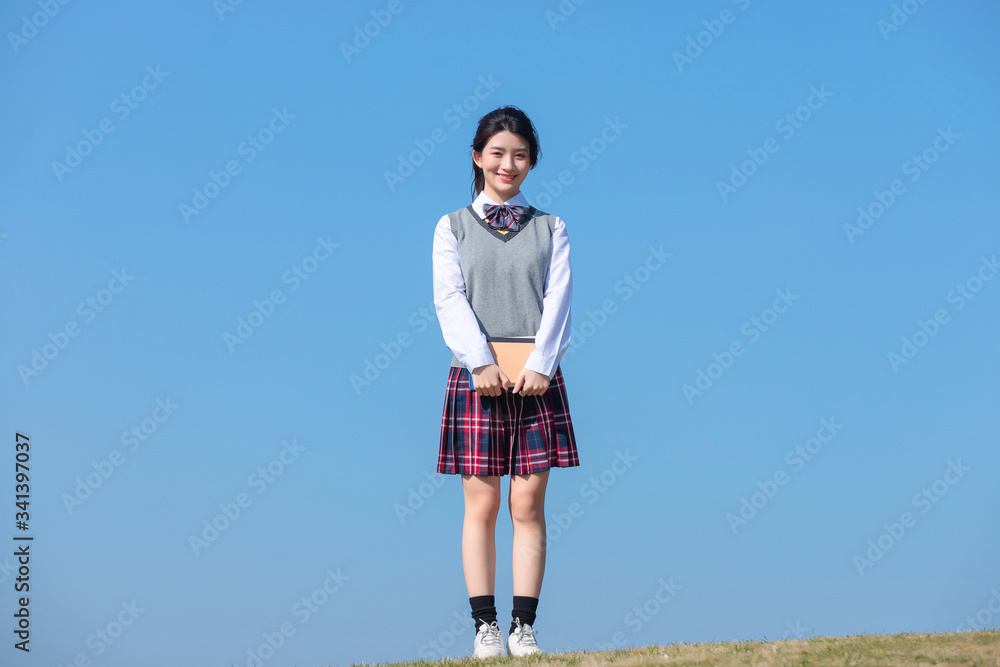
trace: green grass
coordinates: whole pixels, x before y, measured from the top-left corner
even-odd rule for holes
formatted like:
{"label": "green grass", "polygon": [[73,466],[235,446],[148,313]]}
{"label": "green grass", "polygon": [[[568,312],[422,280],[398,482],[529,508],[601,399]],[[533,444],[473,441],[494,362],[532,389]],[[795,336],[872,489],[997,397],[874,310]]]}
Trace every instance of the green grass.
{"label": "green grass", "polygon": [[[496,665],[516,664],[537,667],[613,665],[617,667],[731,667],[742,666],[763,667],[806,666],[827,667],[870,666],[913,667],[930,665],[980,667],[1000,667],[1000,629],[956,633],[915,633],[856,635],[770,641],[715,642],[658,644],[611,651],[587,651],[567,653],[550,653],[523,658],[496,658],[479,661],[470,656],[465,659],[387,663],[393,667],[444,667],[475,664]],[[375,667],[367,663],[361,663],[366,667]]]}

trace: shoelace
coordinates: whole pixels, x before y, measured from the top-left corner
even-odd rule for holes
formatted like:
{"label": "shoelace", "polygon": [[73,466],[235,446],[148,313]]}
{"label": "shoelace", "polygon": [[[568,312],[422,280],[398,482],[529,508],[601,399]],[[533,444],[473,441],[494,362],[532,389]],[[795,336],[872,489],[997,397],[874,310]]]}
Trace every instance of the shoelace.
{"label": "shoelace", "polygon": [[481,642],[482,646],[499,647],[503,647],[502,637],[496,620],[488,624],[481,626],[479,633],[482,637]]}
{"label": "shoelace", "polygon": [[537,643],[533,636],[538,632],[529,625],[520,623],[518,618],[514,634],[517,638],[518,645],[538,648],[537,647]]}

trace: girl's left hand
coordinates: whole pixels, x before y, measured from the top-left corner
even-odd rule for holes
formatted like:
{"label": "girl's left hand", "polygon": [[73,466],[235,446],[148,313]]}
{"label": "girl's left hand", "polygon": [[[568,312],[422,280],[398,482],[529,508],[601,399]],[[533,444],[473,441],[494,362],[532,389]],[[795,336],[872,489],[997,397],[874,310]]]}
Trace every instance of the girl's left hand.
{"label": "girl's left hand", "polygon": [[511,392],[523,396],[540,395],[545,393],[548,389],[550,382],[550,377],[544,374],[525,368],[521,370]]}

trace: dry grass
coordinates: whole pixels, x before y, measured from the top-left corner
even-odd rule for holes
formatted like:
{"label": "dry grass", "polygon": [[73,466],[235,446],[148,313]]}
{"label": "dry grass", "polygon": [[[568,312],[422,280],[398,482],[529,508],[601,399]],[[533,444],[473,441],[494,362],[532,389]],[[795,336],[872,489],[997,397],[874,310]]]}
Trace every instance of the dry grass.
{"label": "dry grass", "polygon": [[552,653],[523,658],[496,658],[480,661],[473,659],[392,663],[392,667],[468,667],[473,664],[496,665],[516,664],[537,667],[614,665],[618,667],[734,667],[738,666],[767,667],[791,666],[922,667],[929,665],[979,667],[1000,667],[1000,629],[957,633],[903,633],[892,635],[877,634],[770,641],[754,641],[653,645],[636,648],[599,652]]}

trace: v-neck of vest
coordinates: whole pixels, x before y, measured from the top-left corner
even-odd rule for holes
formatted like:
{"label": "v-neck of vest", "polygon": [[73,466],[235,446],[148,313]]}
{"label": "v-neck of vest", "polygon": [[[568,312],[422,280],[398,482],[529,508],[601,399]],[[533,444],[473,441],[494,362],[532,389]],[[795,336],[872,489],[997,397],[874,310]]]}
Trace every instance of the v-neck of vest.
{"label": "v-neck of vest", "polygon": [[529,205],[524,217],[525,222],[518,231],[509,231],[505,234],[491,228],[488,223],[479,216],[470,203],[466,208],[485,230],[505,243],[524,230],[528,223],[534,219],[534,213],[536,209],[533,206]]}

